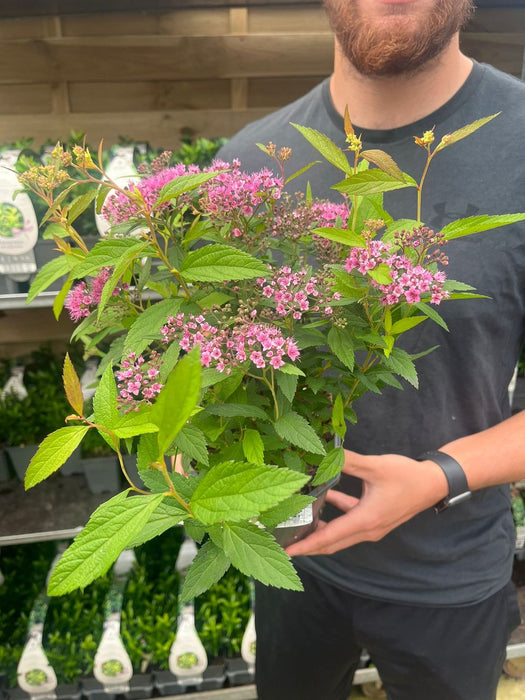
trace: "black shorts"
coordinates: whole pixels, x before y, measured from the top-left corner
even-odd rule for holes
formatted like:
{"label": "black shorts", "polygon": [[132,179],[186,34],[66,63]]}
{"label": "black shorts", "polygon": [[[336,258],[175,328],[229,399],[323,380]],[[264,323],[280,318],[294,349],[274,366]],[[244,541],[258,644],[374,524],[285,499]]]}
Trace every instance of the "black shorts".
{"label": "black shorts", "polygon": [[458,607],[435,607],[394,604],[356,596],[300,571],[305,594],[256,585],[256,630],[257,634],[256,679],[259,700],[347,700],[351,690],[353,677],[363,648],[367,650],[377,668],[390,700],[494,700],[511,632],[521,621],[513,583],[480,603]]}

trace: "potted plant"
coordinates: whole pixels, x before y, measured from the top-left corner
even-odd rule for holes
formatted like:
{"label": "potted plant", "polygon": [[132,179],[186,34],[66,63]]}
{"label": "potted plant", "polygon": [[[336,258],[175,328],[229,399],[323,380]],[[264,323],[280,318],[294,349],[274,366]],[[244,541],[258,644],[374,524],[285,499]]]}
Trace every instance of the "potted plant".
{"label": "potted plant", "polygon": [[[47,436],[31,463],[25,481],[27,489],[54,473],[87,435],[98,431],[115,452],[124,474],[123,445],[135,438],[139,472],[146,488],[140,489],[129,479],[129,488],[100,506],[59,562],[49,582],[49,593],[58,595],[87,584],[110,566],[123,548],[134,547],[183,522],[186,532],[202,545],[184,581],[183,598],[192,599],[218,581],[230,566],[267,584],[301,591],[301,583],[288,556],[271,534],[299,513],[304,520],[316,499],[308,492],[337,478],[344,462],[343,439],[347,424],[357,420],[352,403],[364,393],[390,385],[401,389],[403,380],[417,386],[416,358],[398,347],[398,338],[424,321],[444,324],[435,307],[443,300],[476,296],[469,286],[447,279],[441,265],[445,241],[523,219],[525,215],[472,217],[450,223],[440,232],[433,232],[420,220],[425,174],[439,153],[484,125],[496,115],[472,123],[436,142],[432,130],[414,138],[428,161],[422,178],[417,182],[382,151],[365,151],[346,116],[347,153],[314,129],[296,127],[341,174],[342,205],[314,200],[309,192],[296,199],[282,193],[293,174],[285,172],[290,149],[261,145],[275,169],[244,174],[239,163],[216,162],[209,168],[169,164],[167,153],[152,162],[150,173],[126,189],[106,178],[99,155],[97,164],[88,149],[76,146],[71,153],[58,144],[46,169],[31,169],[22,176],[24,184],[46,200],[60,257],[45,266],[32,284],[29,301],[64,273],[69,277],[54,307],[58,315],[63,303],[78,325],[73,335],[84,340],[89,352],[104,355],[92,412],[85,409],[78,378],[67,357],[64,366],[64,386],[72,409],[67,426]],[[74,221],[94,198],[111,225],[108,235],[88,251]],[[383,191],[412,188],[415,206],[396,222],[383,207]],[[94,193],[82,194],[69,205],[53,191],[67,181],[68,188],[91,183]],[[165,463],[165,456],[173,457],[173,469]]]}

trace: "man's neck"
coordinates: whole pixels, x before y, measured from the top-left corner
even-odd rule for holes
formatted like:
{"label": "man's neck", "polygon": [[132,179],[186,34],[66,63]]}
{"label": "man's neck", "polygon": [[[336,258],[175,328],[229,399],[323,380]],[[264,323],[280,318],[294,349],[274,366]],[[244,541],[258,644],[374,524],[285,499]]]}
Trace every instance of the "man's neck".
{"label": "man's neck", "polygon": [[336,42],[334,69],[330,84],[332,100],[337,111],[343,115],[347,104],[351,122],[364,129],[391,129],[412,123],[430,114],[447,102],[460,88],[469,76],[473,65],[471,60],[460,52],[457,35],[445,50],[415,74],[384,77],[366,76],[359,74],[341,53]]}

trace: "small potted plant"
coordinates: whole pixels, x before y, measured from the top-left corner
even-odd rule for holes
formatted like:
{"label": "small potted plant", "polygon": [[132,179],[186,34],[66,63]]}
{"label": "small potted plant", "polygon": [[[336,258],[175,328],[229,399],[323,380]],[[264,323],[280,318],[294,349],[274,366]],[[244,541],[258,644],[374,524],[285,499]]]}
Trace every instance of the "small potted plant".
{"label": "small potted plant", "polygon": [[[303,588],[288,556],[273,535],[299,513],[314,528],[312,488],[327,489],[344,465],[343,439],[347,424],[358,420],[352,404],[365,392],[418,383],[415,358],[399,347],[398,339],[423,322],[443,323],[436,306],[442,301],[477,296],[469,286],[446,278],[442,267],[445,241],[523,219],[525,215],[479,216],[453,222],[439,232],[431,231],[420,218],[426,172],[439,153],[483,126],[494,114],[436,140],[432,130],[416,137],[414,147],[423,150],[427,166],[420,181],[403,172],[385,151],[365,151],[346,116],[347,152],[313,129],[297,127],[320,154],[341,171],[342,204],[314,200],[309,191],[294,199],[283,191],[295,174],[286,172],[289,150],[261,144],[274,168],[246,174],[239,163],[214,162],[209,169],[170,163],[169,154],[159,156],[137,182],[124,189],[106,177],[101,160],[81,146],[68,151],[58,144],[46,169],[31,169],[22,176],[24,184],[46,200],[61,256],[44,267],[32,285],[29,301],[64,273],[69,277],[54,309],[59,313],[62,302],[78,325],[73,335],[84,340],[89,352],[104,356],[92,411],[85,408],[77,376],[68,358],[64,365],[64,386],[72,409],[66,426],[46,437],[30,465],[25,482],[28,489],[53,473],[88,435],[98,432],[114,451],[130,487],[100,506],[59,562],[49,582],[50,593],[58,595],[87,584],[109,567],[123,548],[134,547],[179,524],[202,546],[184,580],[183,597],[190,600],[217,582],[230,566],[266,584],[298,590]],[[76,218],[94,199],[111,226],[106,236],[89,251],[75,225]],[[397,221],[383,208],[383,192],[412,188],[415,206]],[[147,488],[140,488],[129,479],[122,458],[124,444],[136,439],[139,475]],[[69,205],[53,193],[67,181],[70,188],[91,184],[96,195],[84,192]]]}

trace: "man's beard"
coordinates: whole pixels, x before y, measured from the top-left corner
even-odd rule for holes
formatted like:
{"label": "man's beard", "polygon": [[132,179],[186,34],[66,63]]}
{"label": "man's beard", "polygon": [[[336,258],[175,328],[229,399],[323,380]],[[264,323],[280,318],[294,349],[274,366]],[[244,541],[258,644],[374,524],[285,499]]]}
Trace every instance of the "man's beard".
{"label": "man's beard", "polygon": [[473,0],[438,0],[431,10],[417,19],[406,16],[402,11],[397,16],[391,15],[385,20],[374,18],[370,19],[362,16],[358,7],[358,0],[324,0],[329,21],[344,55],[353,66],[363,75],[378,76],[390,76],[416,72],[429,61],[439,55],[449,43],[454,34],[464,26],[474,9]]}

